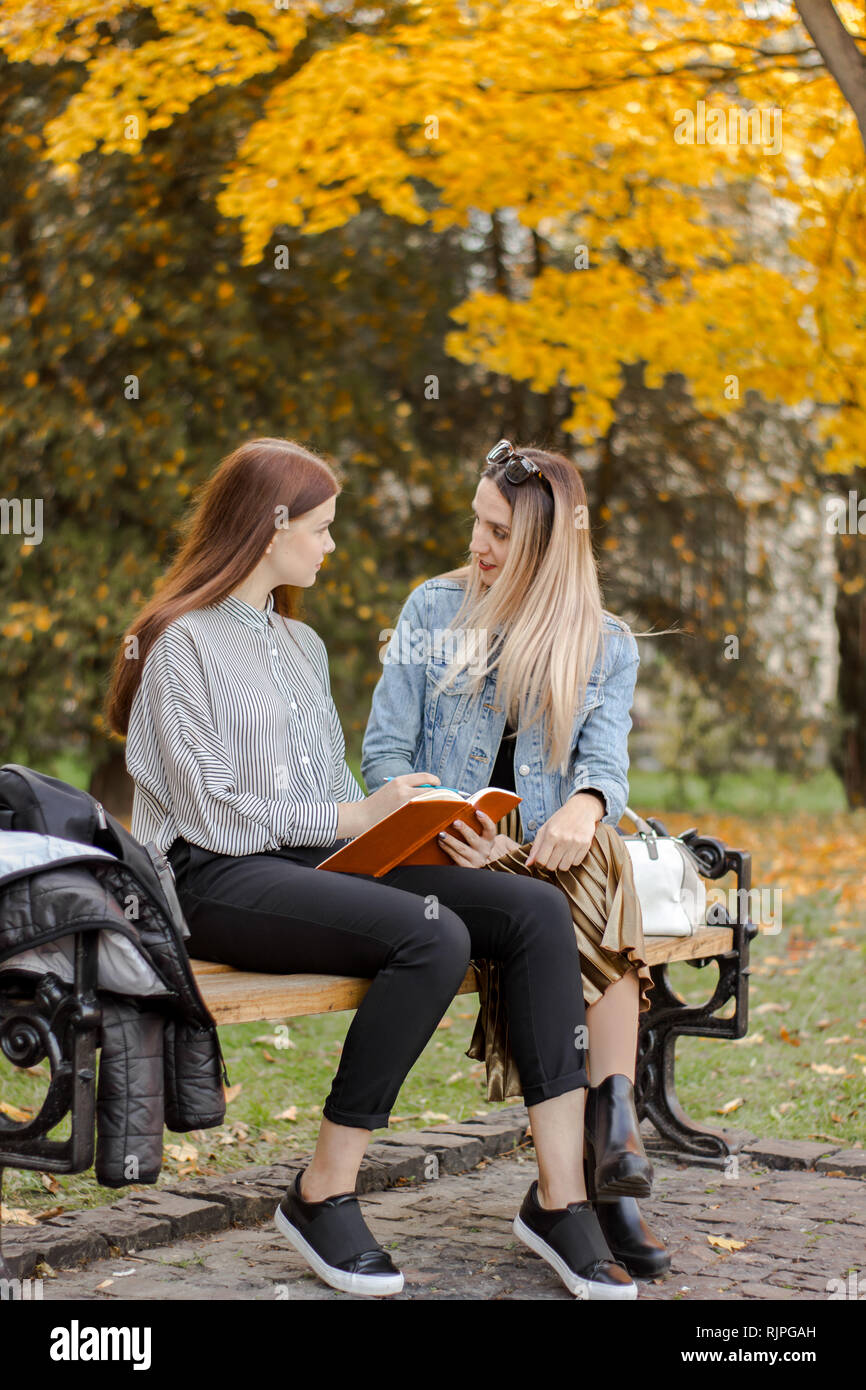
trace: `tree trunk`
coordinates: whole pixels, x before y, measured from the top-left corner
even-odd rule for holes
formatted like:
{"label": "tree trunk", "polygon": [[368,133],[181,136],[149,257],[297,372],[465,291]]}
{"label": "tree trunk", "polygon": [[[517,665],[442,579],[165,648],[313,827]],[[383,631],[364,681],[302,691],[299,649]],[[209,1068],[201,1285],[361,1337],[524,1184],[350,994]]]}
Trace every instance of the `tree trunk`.
{"label": "tree trunk", "polygon": [[[866,806],[866,511],[858,514],[861,531],[849,529],[836,537],[837,583],[835,610],[840,659],[837,692],[842,724],[841,737],[832,754],[832,765],[843,782],[849,806],[853,808]],[[847,481],[860,483],[853,491],[855,502],[866,498],[866,469],[857,469]]]}
{"label": "tree trunk", "polygon": [[113,746],[106,750],[104,744],[100,750],[103,755],[102,760],[96,766],[92,774],[89,789],[90,794],[98,799],[108,811],[128,827],[131,820],[134,784],[126,769],[123,750]]}
{"label": "tree trunk", "polygon": [[852,34],[848,32],[830,0],[796,0],[796,6],[802,22],[822,56],[828,70],[855,114],[863,142],[866,147],[866,57],[860,50]]}

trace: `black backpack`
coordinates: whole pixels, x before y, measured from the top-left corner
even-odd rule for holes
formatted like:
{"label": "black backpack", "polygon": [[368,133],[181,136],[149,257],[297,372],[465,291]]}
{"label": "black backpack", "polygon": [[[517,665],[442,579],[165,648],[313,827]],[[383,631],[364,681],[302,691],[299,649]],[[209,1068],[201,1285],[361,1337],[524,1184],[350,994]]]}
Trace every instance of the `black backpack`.
{"label": "black backpack", "polygon": [[35,832],[94,846],[110,853],[127,864],[150,894],[158,901],[184,939],[190,934],[174,886],[174,875],[167,857],[158,851],[153,843],[143,846],[90,794],[65,782],[22,765],[6,764],[0,768],[0,829]]}
{"label": "black backpack", "polygon": [[[150,899],[152,928],[143,942],[153,966],[175,996],[182,1013],[165,1021],[157,1015],[143,1014],[131,1003],[114,999],[104,1008],[100,1084],[109,1076],[105,1102],[110,1122],[97,1147],[96,1170],[99,1181],[107,1186],[125,1186],[124,1157],[132,1152],[142,1155],[142,1181],[154,1182],[160,1170],[162,1151],[162,1108],[156,1122],[145,1104],[130,1109],[121,1120],[111,1109],[115,1093],[134,1083],[147,1059],[129,1058],[129,1017],[161,1033],[165,1048],[165,1123],[176,1133],[221,1124],[226,1111],[222,1082],[229,1083],[216,1025],[201,994],[183,940],[190,934],[175,892],[171,867],[154,845],[142,846],[95,798],[83,790],[20,764],[0,766],[0,830],[37,833],[92,846],[106,852],[122,863],[122,870],[104,860],[92,865],[92,873],[124,891],[130,881]],[[112,1054],[106,1063],[106,1046]]]}
{"label": "black backpack", "polygon": [[161,951],[162,960],[173,967],[170,972],[180,995],[199,1018],[213,1026],[213,1021],[199,990],[184,943],[190,934],[174,886],[174,875],[167,857],[159,852],[154,844],[143,845],[88,792],[23,765],[7,764],[0,767],[0,829],[50,835],[105,850],[123,863],[164,916],[180,948],[168,957]]}

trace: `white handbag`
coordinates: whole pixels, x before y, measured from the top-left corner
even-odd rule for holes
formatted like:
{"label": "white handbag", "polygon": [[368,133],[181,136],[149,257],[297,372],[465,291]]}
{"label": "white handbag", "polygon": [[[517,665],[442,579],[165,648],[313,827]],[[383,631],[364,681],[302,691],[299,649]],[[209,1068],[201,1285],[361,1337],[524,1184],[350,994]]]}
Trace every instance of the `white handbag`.
{"label": "white handbag", "polygon": [[659,836],[652,826],[627,806],[624,813],[636,826],[638,834],[622,836],[631,859],[636,890],[641,908],[644,936],[689,936],[706,924],[706,889],[700,874],[701,865],[697,857],[682,840],[676,837]]}

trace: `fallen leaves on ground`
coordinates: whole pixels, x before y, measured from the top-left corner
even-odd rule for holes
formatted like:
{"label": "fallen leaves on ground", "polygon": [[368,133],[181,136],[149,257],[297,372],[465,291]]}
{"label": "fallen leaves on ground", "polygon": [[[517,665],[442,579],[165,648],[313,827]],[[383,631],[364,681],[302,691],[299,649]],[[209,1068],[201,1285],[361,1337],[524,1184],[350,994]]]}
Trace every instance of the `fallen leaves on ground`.
{"label": "fallen leaves on ground", "polygon": [[712,1247],[731,1252],[745,1248],[747,1241],[739,1241],[729,1238],[711,1235],[707,1235],[706,1239]]}
{"label": "fallen leaves on ground", "polygon": [[731,1113],[742,1106],[744,1102],[743,1098],[739,1097],[726,1103],[715,1111],[717,1114],[724,1115]]}
{"label": "fallen leaves on ground", "polygon": [[179,1179],[204,1171],[198,1166],[199,1150],[194,1146],[185,1141],[178,1144],[166,1145],[164,1150],[176,1165],[176,1172]]}
{"label": "fallen leaves on ground", "polygon": [[178,1144],[166,1144],[163,1151],[170,1156],[176,1163],[186,1163],[195,1161],[198,1157],[199,1151],[195,1146],[186,1142],[182,1142]]}
{"label": "fallen leaves on ground", "polygon": [[36,1226],[38,1223],[35,1217],[23,1209],[9,1207],[4,1204],[0,1204],[0,1221],[9,1224],[17,1224],[31,1226]]}
{"label": "fallen leaves on ground", "polygon": [[295,1043],[286,1033],[278,1035],[272,1034],[259,1035],[253,1038],[252,1042],[256,1044],[269,1044],[279,1051],[286,1050],[297,1047]]}
{"label": "fallen leaves on ground", "polygon": [[17,1122],[28,1122],[34,1117],[34,1112],[32,1108],[24,1107],[18,1107],[8,1102],[0,1101],[0,1113]]}

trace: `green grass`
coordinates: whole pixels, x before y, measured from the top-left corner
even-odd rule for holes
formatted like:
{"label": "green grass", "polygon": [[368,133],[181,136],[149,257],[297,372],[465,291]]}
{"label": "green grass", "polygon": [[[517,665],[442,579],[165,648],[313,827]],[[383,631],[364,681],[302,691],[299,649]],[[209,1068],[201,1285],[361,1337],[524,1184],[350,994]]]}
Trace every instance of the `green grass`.
{"label": "green grass", "polygon": [[660,814],[667,811],[731,814],[753,817],[774,814],[793,815],[799,813],[831,814],[846,811],[846,801],[842,784],[832,771],[825,769],[810,777],[780,773],[768,768],[753,769],[748,774],[734,773],[723,775],[713,789],[705,777],[685,773],[681,780],[673,773],[643,771],[632,767],[629,774],[629,804],[636,810],[643,808],[643,814]]}
{"label": "green grass", "polygon": [[[749,1033],[739,1041],[681,1038],[677,1050],[677,1087],[683,1107],[695,1120],[710,1125],[752,1130],[761,1136],[839,1141],[840,1145],[861,1146],[866,1072],[866,1024],[862,987],[866,957],[866,943],[850,934],[831,931],[837,894],[825,893],[801,897],[785,905],[785,929],[779,936],[761,935],[752,944],[749,1002]],[[681,963],[669,969],[674,988],[691,1003],[708,997],[706,977],[717,978],[714,966],[702,972]],[[737,1098],[744,1102],[724,1118],[715,1111]]]}

